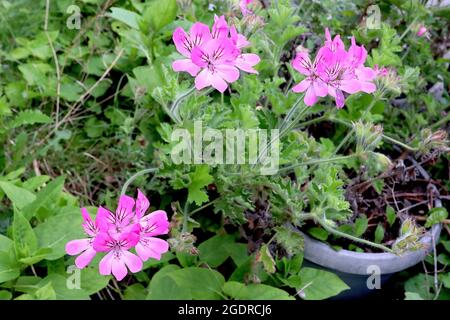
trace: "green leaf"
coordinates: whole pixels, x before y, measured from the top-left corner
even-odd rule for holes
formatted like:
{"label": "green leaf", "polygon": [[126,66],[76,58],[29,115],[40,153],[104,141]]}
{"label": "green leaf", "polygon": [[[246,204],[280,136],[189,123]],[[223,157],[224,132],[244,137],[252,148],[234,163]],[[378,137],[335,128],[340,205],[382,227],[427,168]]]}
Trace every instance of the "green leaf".
{"label": "green leaf", "polygon": [[168,265],[162,268],[153,276],[148,289],[149,291],[146,299],[151,300],[191,300],[192,296],[190,290],[186,287],[179,286],[175,280],[170,277],[171,273],[179,269],[178,265]]}
{"label": "green leaf", "polygon": [[91,117],[85,122],[84,129],[89,138],[97,138],[101,136],[102,136],[103,132],[107,129],[108,125],[106,122],[99,120],[94,117]]}
{"label": "green leaf", "polygon": [[380,224],[378,224],[376,229],[375,232],[375,237],[374,239],[375,243],[381,243],[384,238],[384,233],[385,231],[382,225]]}
{"label": "green leaf", "polygon": [[37,290],[36,291],[34,295],[35,295],[36,299],[41,300],[56,300],[56,293],[54,289],[53,288],[52,283],[51,281]]}
{"label": "green leaf", "polygon": [[41,288],[51,283],[55,293],[57,300],[90,300],[89,296],[83,289],[71,288],[67,285],[69,279],[59,274],[50,274],[39,283],[39,287]]}
{"label": "green leaf", "polygon": [[277,242],[281,244],[286,250],[289,254],[294,255],[298,253],[303,250],[304,246],[304,240],[301,234],[290,229],[285,227],[277,227],[276,230],[276,238]]}
{"label": "green leaf", "polygon": [[284,290],[267,285],[263,284],[254,284],[246,285],[242,283],[233,281],[229,281],[224,284],[223,288],[223,292],[228,296],[234,299],[239,300],[295,300],[295,298],[291,296]]}
{"label": "green leaf", "polygon": [[322,228],[318,227],[313,227],[309,229],[308,228],[308,233],[313,236],[313,237],[322,241],[326,241],[328,237],[328,232]]}
{"label": "green leaf", "polygon": [[32,265],[46,258],[52,251],[52,249],[48,248],[40,248],[37,252],[33,253],[32,254],[30,257],[24,258],[19,259],[20,262],[28,265]]}
{"label": "green leaf", "polygon": [[29,257],[36,252],[38,245],[36,236],[29,222],[19,211],[14,211],[14,217],[12,227],[12,236],[13,236],[15,252],[17,257],[21,258],[25,258]]}
{"label": "green leaf", "polygon": [[446,272],[448,273],[438,275],[440,276],[440,280],[444,286],[448,289],[450,289],[450,272]]}
{"label": "green leaf", "polygon": [[36,195],[36,199],[31,203],[25,207],[24,207],[23,211],[26,218],[29,219],[34,216],[40,208],[46,205],[51,202],[55,203],[58,197],[61,192],[64,185],[64,176],[60,176],[51,182],[47,185]]}
{"label": "green leaf", "polygon": [[23,209],[24,207],[32,202],[36,199],[36,196],[31,192],[25,189],[18,187],[15,185],[9,182],[4,181],[0,181],[0,188],[4,191],[7,196],[12,202],[19,210]]}
{"label": "green leaf", "polygon": [[438,208],[434,208],[429,211],[427,220],[424,227],[428,228],[434,225],[435,224],[439,223],[446,219],[447,219],[448,215],[446,208],[442,207],[436,207]]}
{"label": "green leaf", "polygon": [[265,243],[261,248],[259,252],[259,255],[258,260],[263,263],[264,269],[267,273],[271,274],[275,273],[276,269],[275,266],[275,262],[270,252],[269,247]]}
{"label": "green leaf", "polygon": [[15,279],[15,278],[19,277],[20,273],[20,268],[17,263],[13,260],[10,253],[6,252],[0,252],[0,283]]}
{"label": "green leaf", "polygon": [[39,284],[42,279],[38,277],[32,276],[20,276],[15,282],[14,287],[13,287],[16,292],[20,292],[24,293],[33,294],[38,288],[39,290]]}
{"label": "green leaf", "polygon": [[136,13],[135,12],[120,8],[116,7],[112,7],[110,13],[108,13],[108,16],[119,21],[124,23],[130,27],[134,29],[139,29],[139,27],[138,23],[140,19],[140,16]]}
{"label": "green leaf", "polygon": [[14,243],[12,240],[7,237],[0,234],[0,252],[9,252],[12,247]]}
{"label": "green leaf", "polygon": [[328,298],[336,295],[345,290],[350,289],[350,287],[345,283],[335,274],[327,271],[317,269],[309,268],[302,268],[299,274],[301,282],[298,290],[301,290],[300,296],[306,300],[319,300]]}
{"label": "green leaf", "polygon": [[27,110],[25,111],[21,111],[10,123],[11,128],[16,128],[25,125],[29,125],[38,123],[41,124],[47,124],[52,122],[52,119],[48,116],[44,114],[39,110]]}
{"label": "green leaf", "polygon": [[424,274],[417,274],[417,275],[407,280],[404,284],[404,288],[405,292],[408,292],[415,293],[421,297],[423,299],[428,300],[426,299],[431,299],[433,296],[430,291],[433,281],[431,277]]}
{"label": "green leaf", "polygon": [[149,6],[145,11],[144,16],[144,20],[149,23],[154,31],[158,31],[168,24],[175,20],[178,8],[177,9],[177,4],[176,0],[166,0],[162,1],[155,1],[151,2]]}
{"label": "green leaf", "polygon": [[100,260],[100,257],[95,257],[97,258],[92,261],[91,265],[80,270],[80,283],[81,289],[83,289],[88,295],[92,295],[101,290],[107,286],[112,276],[104,276],[99,273],[98,268],[98,262],[96,262]]}
{"label": "green leaf", "polygon": [[209,173],[209,167],[206,165],[201,165],[196,167],[195,172],[189,174],[191,181],[190,185],[188,187],[188,202],[190,203],[194,202],[199,206],[208,201],[208,197],[207,193],[203,190],[206,186],[213,182],[213,177]]}
{"label": "green leaf", "polygon": [[225,282],[223,275],[215,270],[195,267],[180,269],[168,274],[176,283],[180,287],[188,289],[193,299],[203,300],[208,299],[220,299],[221,297],[220,293],[223,285]]}
{"label": "green leaf", "polygon": [[10,300],[12,299],[12,295],[11,292],[4,290],[0,290],[0,300]]}
{"label": "green leaf", "polygon": [[405,292],[405,300],[424,300],[418,293],[414,292]]}
{"label": "green leaf", "polygon": [[354,235],[358,237],[362,236],[366,231],[368,226],[368,218],[364,215],[362,215],[362,216],[356,219],[354,226]]}
{"label": "green leaf", "polygon": [[394,223],[396,219],[396,214],[394,209],[390,206],[389,205],[386,209],[387,220],[390,226],[392,226]]}
{"label": "green leaf", "polygon": [[138,283],[132,285],[127,287],[124,293],[124,300],[145,300],[146,297],[148,293],[146,289],[142,284]]}
{"label": "green leaf", "polygon": [[227,245],[234,242],[233,236],[227,235],[216,235],[205,241],[198,246],[200,261],[207,263],[210,267],[215,268],[221,265],[230,255],[229,251],[225,249]]}
{"label": "green leaf", "polygon": [[[450,241],[447,241],[441,240],[440,244],[441,242],[442,244],[446,250],[446,251],[450,253]],[[0,242],[0,252],[1,250],[1,240]]]}
{"label": "green leaf", "polygon": [[180,252],[176,252],[176,256],[179,262],[182,267],[188,267],[192,266],[196,264],[197,256],[189,253],[190,252],[184,252],[178,251]]}
{"label": "green leaf", "polygon": [[82,222],[82,217],[78,208],[66,208],[64,211],[57,215],[49,218],[44,222],[38,225],[34,230],[40,247],[51,248],[52,252],[47,255],[46,259],[51,260],[55,260],[65,255],[65,246],[68,241],[76,239],[81,239],[85,237],[83,230],[81,226]]}

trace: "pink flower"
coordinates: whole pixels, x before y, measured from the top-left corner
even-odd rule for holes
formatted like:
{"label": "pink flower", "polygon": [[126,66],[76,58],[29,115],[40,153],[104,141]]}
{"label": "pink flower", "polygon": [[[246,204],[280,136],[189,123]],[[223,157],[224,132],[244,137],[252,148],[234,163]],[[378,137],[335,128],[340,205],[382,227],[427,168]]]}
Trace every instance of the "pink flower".
{"label": "pink flower", "polygon": [[100,221],[98,214],[95,222],[93,222],[86,208],[81,209],[82,216],[84,221],[82,226],[85,232],[89,237],[84,239],[80,239],[69,241],[66,245],[65,249],[68,255],[76,255],[80,254],[75,260],[76,266],[81,269],[87,266],[92,260],[95,256],[96,252],[92,245],[94,240],[100,231],[99,221]]}
{"label": "pink flower", "polygon": [[195,77],[201,68],[194,64],[191,59],[191,54],[192,50],[196,47],[201,46],[211,38],[211,34],[208,26],[200,22],[196,22],[191,28],[188,35],[180,26],[175,30],[173,34],[173,40],[177,49],[179,53],[187,58],[174,61],[172,65],[173,70],[177,72],[184,71]]}
{"label": "pink flower", "polygon": [[421,25],[417,32],[417,36],[420,37],[421,37],[427,32],[427,28],[426,27],[422,25],[422,27]]}
{"label": "pink flower", "polygon": [[215,16],[211,33],[207,25],[199,23],[194,24],[190,31],[190,35],[186,34],[183,29],[177,28],[173,35],[173,40],[177,49],[187,59],[175,60],[172,65],[174,72],[185,71],[195,77],[195,85],[198,91],[210,85],[221,92],[225,91],[229,84],[237,80],[240,75],[239,70],[249,73],[258,73],[253,67],[261,61],[257,54],[242,52],[242,49],[251,43],[241,34],[239,34],[234,26],[229,27],[224,16]]}
{"label": "pink flower", "polygon": [[169,224],[166,212],[162,210],[155,211],[145,216],[144,215],[150,204],[148,200],[142,192],[138,189],[138,196],[136,202],[136,216],[139,221],[140,228],[139,239],[138,243],[136,245],[136,251],[139,257],[144,261],[148,260],[150,257],[155,259],[160,260],[162,254],[168,251],[169,247],[168,243],[161,239],[154,237],[156,236],[166,234],[169,232]]}
{"label": "pink flower", "polygon": [[[161,259],[161,255],[169,250],[168,242],[155,237],[169,232],[169,224],[166,212],[158,210],[145,216],[144,215],[150,204],[148,200],[139,189],[136,202],[132,197],[124,195],[120,197],[117,210],[113,213],[102,207],[98,209],[95,223],[90,217],[85,208],[81,209],[84,221],[83,227],[89,238],[69,241],[66,246],[66,252],[71,255],[81,254],[75,261],[78,268],[83,268],[91,262],[97,252],[107,252],[99,264],[99,270],[102,275],[108,275],[112,273],[118,280],[122,280],[126,275],[128,269],[133,273],[140,271],[144,262],[150,258]],[[134,247],[138,255],[134,254],[128,251]]]}
{"label": "pink flower", "polygon": [[306,91],[304,99],[305,104],[309,106],[314,105],[317,101],[319,97],[325,97],[328,91],[326,83],[320,78],[317,72],[317,67],[320,62],[321,58],[319,55],[312,64],[308,52],[303,51],[298,53],[292,63],[293,68],[301,73],[307,77],[291,89],[295,92],[304,92]]}
{"label": "pink flower", "polygon": [[342,108],[345,103],[345,98],[344,93],[353,94],[359,92],[373,93],[377,88],[373,82],[377,75],[376,71],[371,68],[363,66],[367,57],[367,52],[363,46],[357,46],[354,38],[352,36],[351,45],[348,51],[345,50],[345,46],[338,34],[332,39],[328,29],[325,30],[326,38],[325,44],[319,49],[313,64],[306,52],[301,52],[297,54],[292,64],[295,69],[307,77],[291,89],[295,92],[305,92],[304,101],[306,105],[311,106],[315,104],[319,97],[324,97],[329,95],[335,98],[337,107]]}
{"label": "pink flower", "polygon": [[198,47],[195,47],[192,52],[192,61],[202,69],[195,79],[195,85],[198,90],[211,86],[223,93],[227,88],[229,83],[236,81],[239,77],[239,70],[234,65],[235,56],[234,55],[234,47],[232,43],[229,39],[223,38],[221,39],[212,39],[205,44],[202,48]]}
{"label": "pink flower", "polygon": [[248,7],[253,1],[254,0],[240,0],[240,4],[239,5],[241,12],[244,17],[253,13]]}
{"label": "pink flower", "polygon": [[105,275],[109,275],[112,273],[118,281],[122,280],[128,273],[127,268],[134,273],[138,272],[142,270],[143,264],[142,260],[136,255],[128,251],[131,248],[137,244],[139,238],[138,234],[134,232],[126,233],[122,233],[117,237],[112,237],[109,233],[105,232],[106,233],[100,233],[95,239],[93,245],[94,249],[99,252],[108,252],[102,259],[100,262],[99,267],[100,274]]}

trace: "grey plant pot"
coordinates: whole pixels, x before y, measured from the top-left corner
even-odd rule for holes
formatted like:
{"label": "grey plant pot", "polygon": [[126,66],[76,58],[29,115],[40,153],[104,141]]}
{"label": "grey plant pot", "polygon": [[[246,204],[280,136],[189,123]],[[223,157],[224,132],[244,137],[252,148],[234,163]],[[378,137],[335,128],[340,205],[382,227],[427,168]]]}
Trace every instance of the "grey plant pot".
{"label": "grey plant pot", "polygon": [[[423,236],[420,241],[425,245],[424,249],[413,251],[409,251],[401,255],[397,255],[390,253],[363,253],[346,250],[341,250],[337,251],[331,248],[328,244],[311,238],[303,233],[305,246],[304,251],[304,258],[310,262],[315,266],[318,266],[336,273],[350,286],[351,290],[344,291],[338,298],[355,298],[362,297],[373,292],[373,289],[369,289],[367,285],[367,280],[373,273],[374,268],[378,268],[377,271],[381,277],[381,289],[384,282],[393,274],[402,271],[419,263],[433,250],[433,243],[436,244],[439,240],[442,224],[436,224],[427,232]],[[437,199],[435,202],[435,207],[442,207],[441,201]]]}

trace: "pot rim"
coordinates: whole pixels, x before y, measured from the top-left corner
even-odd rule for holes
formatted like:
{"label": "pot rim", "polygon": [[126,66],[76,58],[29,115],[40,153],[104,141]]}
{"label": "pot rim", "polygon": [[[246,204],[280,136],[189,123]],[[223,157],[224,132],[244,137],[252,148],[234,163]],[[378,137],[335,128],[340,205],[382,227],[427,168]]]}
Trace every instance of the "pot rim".
{"label": "pot rim", "polygon": [[[381,275],[395,273],[406,269],[415,265],[424,259],[435,246],[439,239],[443,224],[439,223],[432,226],[421,238],[419,242],[424,244],[424,248],[412,251],[408,251],[400,255],[386,252],[380,253],[373,253],[357,252],[344,249],[336,250],[330,247],[327,243],[313,239],[300,230],[294,229],[304,237],[304,258],[320,266],[346,273],[360,275],[372,275],[374,272]],[[429,180],[430,178],[428,174],[414,159],[410,158],[416,165],[423,176]],[[435,198],[435,207],[442,207],[441,199]]]}

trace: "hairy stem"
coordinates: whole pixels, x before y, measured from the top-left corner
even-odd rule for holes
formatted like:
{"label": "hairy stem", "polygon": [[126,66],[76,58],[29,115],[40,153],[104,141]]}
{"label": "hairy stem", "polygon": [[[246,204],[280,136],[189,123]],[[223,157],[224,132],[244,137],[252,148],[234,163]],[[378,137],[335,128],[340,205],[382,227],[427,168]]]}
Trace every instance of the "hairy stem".
{"label": "hairy stem", "polygon": [[379,244],[363,239],[353,236],[335,229],[329,226],[323,219],[319,218],[316,215],[315,219],[326,231],[334,235],[341,237],[346,238],[350,240],[376,248],[377,248],[390,253],[393,253],[393,250],[383,245]]}
{"label": "hairy stem", "polygon": [[124,184],[121,190],[121,193],[119,194],[123,195],[126,194],[127,189],[132,182],[138,177],[145,174],[150,173],[152,173],[158,170],[158,168],[154,167],[152,168],[144,169],[140,171],[139,171],[130,177]]}

